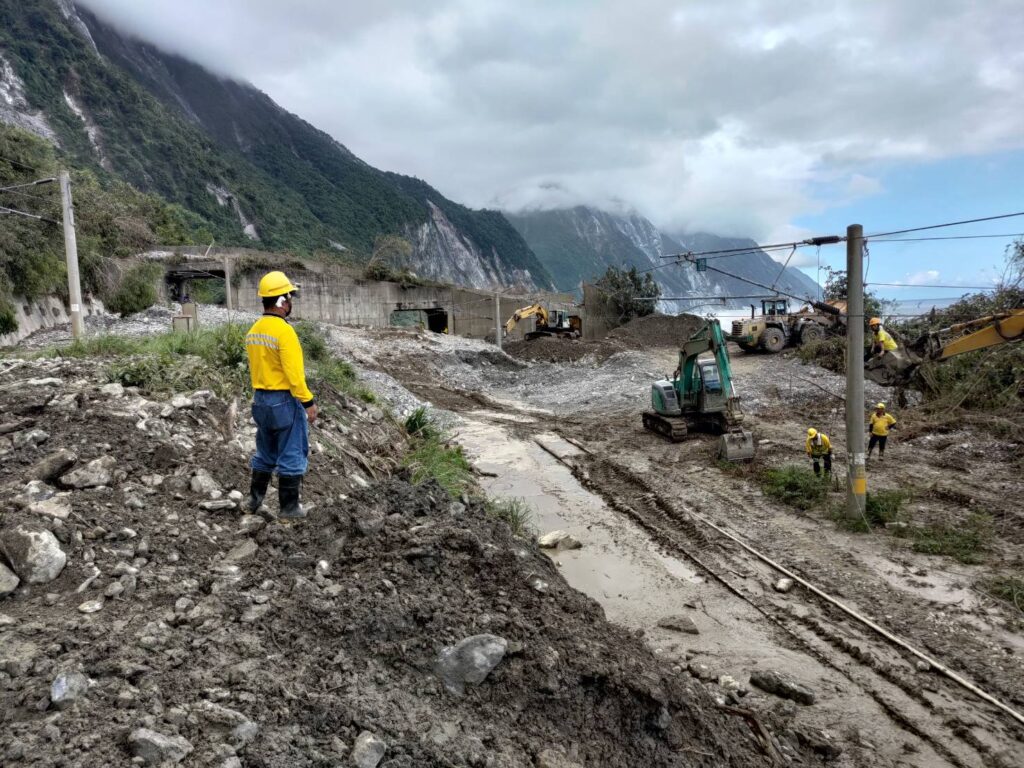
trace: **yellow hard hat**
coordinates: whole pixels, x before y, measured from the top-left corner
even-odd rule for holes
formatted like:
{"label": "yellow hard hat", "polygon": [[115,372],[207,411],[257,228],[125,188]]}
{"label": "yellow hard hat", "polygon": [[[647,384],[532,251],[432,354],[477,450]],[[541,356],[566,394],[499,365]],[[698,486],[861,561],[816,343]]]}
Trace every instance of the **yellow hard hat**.
{"label": "yellow hard hat", "polygon": [[879,402],[878,404],[877,402],[876,409],[886,410],[885,409],[886,407],[884,403]]}
{"label": "yellow hard hat", "polygon": [[285,274],[280,271],[272,271],[263,276],[259,282],[258,293],[259,297],[275,297],[294,292],[298,290],[297,286],[293,285]]}
{"label": "yellow hard hat", "polygon": [[809,438],[813,438],[817,436],[818,432],[815,428],[809,428],[807,432]]}
{"label": "yellow hard hat", "polygon": [[869,324],[870,326],[879,325],[881,324],[881,320],[877,317],[874,317],[870,319]]}

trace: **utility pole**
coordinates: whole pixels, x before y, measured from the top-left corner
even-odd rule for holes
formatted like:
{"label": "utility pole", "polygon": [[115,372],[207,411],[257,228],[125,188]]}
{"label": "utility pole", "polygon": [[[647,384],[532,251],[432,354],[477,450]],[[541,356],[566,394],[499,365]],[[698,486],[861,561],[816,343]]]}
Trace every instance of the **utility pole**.
{"label": "utility pole", "polygon": [[71,324],[73,338],[78,341],[84,334],[84,323],[76,238],[73,208],[70,186],[69,172],[63,169],[59,174],[59,182],[62,200],[63,226],[66,256],[69,291]]}
{"label": "utility pole", "polygon": [[495,311],[496,343],[500,351],[502,348],[502,329],[500,307],[500,295],[498,291],[495,291],[494,297],[495,307]]}
{"label": "utility pole", "polygon": [[[225,276],[225,295],[226,307],[229,313],[233,310],[233,301],[231,292],[232,288],[232,270],[231,257],[225,254],[223,261]],[[229,321],[230,323],[230,314]]]}
{"label": "utility pole", "polygon": [[865,513],[866,487],[864,427],[864,319],[863,252],[863,227],[857,223],[847,227],[847,378],[846,401],[846,428],[848,467],[847,517],[851,520],[863,520]]}

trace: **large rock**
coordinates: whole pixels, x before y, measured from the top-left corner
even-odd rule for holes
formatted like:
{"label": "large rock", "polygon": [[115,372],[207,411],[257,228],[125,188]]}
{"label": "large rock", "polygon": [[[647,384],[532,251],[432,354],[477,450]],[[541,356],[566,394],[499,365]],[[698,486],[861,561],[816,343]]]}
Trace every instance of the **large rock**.
{"label": "large rock", "polygon": [[779,672],[770,670],[759,670],[750,674],[750,684],[782,698],[790,699],[804,705],[812,705],[815,701],[815,695],[813,691]]}
{"label": "large rock", "polygon": [[61,710],[68,708],[88,692],[90,685],[89,678],[80,672],[73,671],[59,673],[51,685],[50,696],[51,703],[56,709]]}
{"label": "large rock", "polygon": [[42,458],[29,468],[27,475],[29,479],[39,480],[50,483],[55,481],[75,465],[78,459],[76,454],[69,450],[61,449]]}
{"label": "large rock", "polygon": [[39,654],[39,649],[34,643],[17,641],[8,633],[0,636],[0,670],[13,678],[25,675],[32,667]]}
{"label": "large rock", "polygon": [[28,511],[34,514],[63,520],[68,518],[72,511],[70,493],[60,493],[54,495],[47,499],[33,502],[28,505]]}
{"label": "large rock", "polygon": [[572,549],[578,549],[583,546],[580,542],[565,531],[557,530],[544,534],[538,538],[538,544],[541,548],[565,550]]}
{"label": "large rock", "polygon": [[449,691],[462,694],[466,685],[475,685],[482,682],[504,657],[509,644],[503,637],[487,634],[481,634],[466,638],[454,646],[443,648],[436,661],[435,670]]}
{"label": "large rock", "polygon": [[4,597],[14,592],[20,582],[20,580],[17,575],[2,563],[0,563],[0,598]]}
{"label": "large rock", "polygon": [[356,740],[351,753],[351,761],[359,768],[376,768],[386,752],[386,743],[369,731],[362,731]]}
{"label": "large rock", "polygon": [[89,461],[86,465],[73,470],[61,476],[60,481],[65,486],[76,488],[86,488],[110,485],[113,480],[113,470],[117,464],[117,459],[111,454]]}
{"label": "large rock", "polygon": [[0,550],[6,558],[14,572],[24,581],[31,584],[43,584],[55,580],[66,565],[67,558],[58,541],[50,531],[43,529],[35,529],[21,525],[0,532]]}
{"label": "large rock", "polygon": [[699,634],[699,630],[691,618],[684,615],[673,615],[662,618],[657,622],[657,626],[662,628],[694,635]]}
{"label": "large rock", "polygon": [[204,495],[208,495],[212,492],[221,490],[220,486],[207,470],[199,469],[191,479],[190,483],[190,487],[193,492]]}
{"label": "large rock", "polygon": [[139,728],[131,732],[128,738],[128,745],[133,755],[142,759],[145,764],[154,765],[159,765],[163,763],[178,763],[193,751],[193,746],[189,741],[180,736],[167,736],[146,728]]}

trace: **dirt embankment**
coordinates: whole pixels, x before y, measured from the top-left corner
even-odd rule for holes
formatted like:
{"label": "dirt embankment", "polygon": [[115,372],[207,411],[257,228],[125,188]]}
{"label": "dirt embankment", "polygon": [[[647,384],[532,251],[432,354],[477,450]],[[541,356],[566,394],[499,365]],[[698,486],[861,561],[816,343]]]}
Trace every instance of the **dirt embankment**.
{"label": "dirt embankment", "polygon": [[[0,576],[0,758],[4,765],[76,766],[176,763],[199,766],[559,766],[751,766],[767,764],[744,718],[722,712],[694,681],[674,675],[629,632],[607,624],[598,605],[569,588],[549,560],[470,499],[454,502],[432,483],[415,487],[393,472],[404,437],[380,410],[338,396],[325,398],[304,498],[316,506],[308,521],[287,527],[239,510],[253,434],[244,414],[205,392],[159,401],[105,382],[102,366],[86,361],[8,361],[0,372],[0,542],[16,579]],[[34,555],[18,543],[40,543]]]}
{"label": "dirt embankment", "polygon": [[651,315],[635,319],[609,333],[605,340],[591,341],[553,337],[543,337],[528,341],[513,341],[503,345],[503,350],[513,357],[524,360],[560,363],[588,360],[600,363],[616,353],[659,348],[678,348],[698,330],[704,322],[702,318],[692,315],[667,316],[663,315]]}

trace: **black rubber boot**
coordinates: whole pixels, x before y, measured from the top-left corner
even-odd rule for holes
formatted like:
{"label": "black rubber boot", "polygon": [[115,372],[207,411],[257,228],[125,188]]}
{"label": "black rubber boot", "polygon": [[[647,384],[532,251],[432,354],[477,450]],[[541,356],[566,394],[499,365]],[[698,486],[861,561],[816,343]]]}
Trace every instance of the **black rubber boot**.
{"label": "black rubber boot", "polygon": [[306,517],[306,512],[300,504],[300,491],[303,476],[279,476],[279,493],[280,505],[279,518],[286,520],[302,519]]}
{"label": "black rubber boot", "polygon": [[248,510],[252,513],[256,513],[262,504],[272,478],[272,473],[268,472],[254,470],[252,471],[249,495],[247,503]]}

